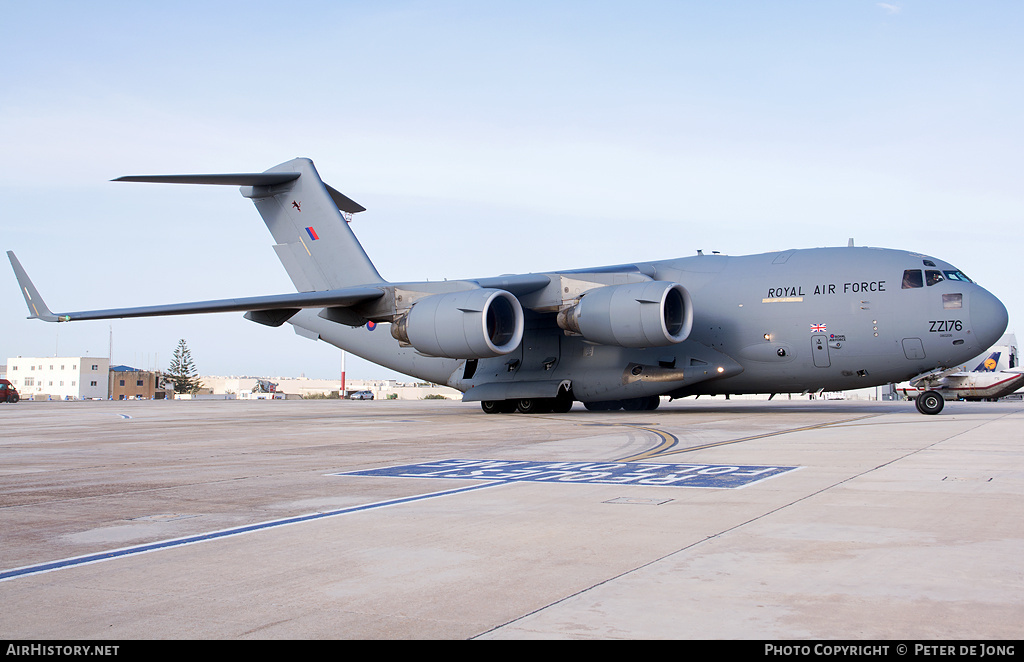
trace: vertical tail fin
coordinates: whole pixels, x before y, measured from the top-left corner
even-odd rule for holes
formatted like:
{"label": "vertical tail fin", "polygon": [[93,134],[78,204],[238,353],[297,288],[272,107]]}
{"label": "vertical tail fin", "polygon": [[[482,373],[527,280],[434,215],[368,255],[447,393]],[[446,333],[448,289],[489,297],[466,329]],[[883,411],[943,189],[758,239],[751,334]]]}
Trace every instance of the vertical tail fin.
{"label": "vertical tail fin", "polygon": [[319,291],[384,282],[353,233],[341,212],[356,213],[365,209],[323,182],[310,159],[297,158],[260,173],[185,175],[149,175],[120,177],[114,181],[235,185],[240,186],[242,195],[252,199],[277,244],[273,247],[299,292]]}
{"label": "vertical tail fin", "polygon": [[980,363],[974,370],[974,372],[995,372],[1001,352],[993,352],[990,356]]}
{"label": "vertical tail fin", "polygon": [[265,174],[280,172],[298,172],[297,178],[279,185],[242,187],[242,195],[251,198],[277,243],[274,248],[297,289],[301,291],[316,291],[383,282],[381,277],[364,251],[341,212],[355,213],[365,209],[325,184],[309,159],[298,158],[269,169]]}

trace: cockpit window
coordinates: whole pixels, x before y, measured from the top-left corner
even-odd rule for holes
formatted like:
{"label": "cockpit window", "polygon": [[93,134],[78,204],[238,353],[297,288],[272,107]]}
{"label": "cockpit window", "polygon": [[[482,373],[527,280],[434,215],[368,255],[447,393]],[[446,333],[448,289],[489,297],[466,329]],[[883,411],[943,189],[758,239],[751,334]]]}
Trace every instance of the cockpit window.
{"label": "cockpit window", "polygon": [[958,309],[962,308],[962,299],[963,295],[959,293],[953,294],[942,294],[943,308],[946,309]]}
{"label": "cockpit window", "polygon": [[935,263],[933,261],[925,259],[923,262],[924,266],[932,267],[936,267]]}
{"label": "cockpit window", "polygon": [[968,282],[968,283],[972,282],[963,272],[956,270],[958,271],[944,271],[945,279],[956,281]]}
{"label": "cockpit window", "polygon": [[926,270],[925,272],[926,282],[929,287],[938,283],[944,280],[943,276],[941,271],[935,270]]}
{"label": "cockpit window", "polygon": [[924,286],[922,272],[920,269],[912,269],[908,270],[905,270],[902,282],[902,289],[920,288]]}

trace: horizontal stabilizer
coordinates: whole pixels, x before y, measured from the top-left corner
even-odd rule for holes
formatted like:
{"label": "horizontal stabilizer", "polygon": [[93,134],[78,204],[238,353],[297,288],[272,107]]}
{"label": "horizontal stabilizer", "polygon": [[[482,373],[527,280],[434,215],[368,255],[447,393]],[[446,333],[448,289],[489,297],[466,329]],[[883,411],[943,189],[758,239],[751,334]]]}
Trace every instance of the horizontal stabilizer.
{"label": "horizontal stabilizer", "polygon": [[249,186],[271,186],[283,184],[297,179],[302,173],[296,172],[276,172],[274,173],[251,173],[217,174],[165,175],[147,175],[125,176],[117,178],[111,181],[162,183]]}
{"label": "horizontal stabilizer", "polygon": [[[136,175],[119,177],[111,181],[126,182],[189,184],[250,186],[275,186],[294,181],[302,175],[298,172],[265,172],[263,173],[203,174],[166,175]],[[357,213],[367,210],[363,206],[346,196],[329,185],[323,184],[339,210],[349,213]]]}
{"label": "horizontal stabilizer", "polygon": [[358,213],[366,210],[366,208],[352,200],[329,185],[325,184],[324,185],[332,199],[337,206],[339,210],[349,213]]}

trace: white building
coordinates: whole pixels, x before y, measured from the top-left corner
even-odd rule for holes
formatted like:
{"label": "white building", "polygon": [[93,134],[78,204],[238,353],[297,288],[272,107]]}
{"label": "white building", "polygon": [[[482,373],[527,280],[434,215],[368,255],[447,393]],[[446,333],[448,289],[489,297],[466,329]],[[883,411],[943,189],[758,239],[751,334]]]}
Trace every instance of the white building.
{"label": "white building", "polygon": [[83,399],[94,398],[107,399],[108,392],[109,359],[96,357],[16,357],[7,359],[7,378],[19,392],[22,399]]}
{"label": "white building", "polygon": [[[401,383],[394,380],[350,380],[346,381],[346,394],[366,390],[371,391],[376,399],[420,400],[424,398],[441,396],[447,399],[461,400],[462,394],[455,389],[445,386],[417,383]],[[340,387],[340,379],[326,380],[300,378],[270,377],[265,379],[276,384],[277,394],[284,394],[289,398],[297,398],[333,394],[336,398]],[[267,396],[252,393],[253,388],[260,379],[253,377],[200,376],[204,391],[213,395],[234,394],[238,399],[251,399]]]}

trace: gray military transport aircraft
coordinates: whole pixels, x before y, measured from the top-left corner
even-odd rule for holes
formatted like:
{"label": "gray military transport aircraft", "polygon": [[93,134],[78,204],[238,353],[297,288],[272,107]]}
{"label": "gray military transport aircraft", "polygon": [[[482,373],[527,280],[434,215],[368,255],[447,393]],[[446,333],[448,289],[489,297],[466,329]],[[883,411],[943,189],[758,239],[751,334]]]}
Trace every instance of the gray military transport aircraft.
{"label": "gray military transport aircraft", "polygon": [[[458,389],[488,413],[567,411],[577,399],[589,410],[652,410],[663,396],[836,391],[904,381],[925,372],[957,365],[987,350],[1003,334],[1009,318],[1002,302],[947,262],[913,252],[854,246],[793,250],[735,257],[718,254],[563,271],[436,282],[390,283],[380,276],[345,220],[366,209],[323,182],[310,159],[297,158],[260,173],[121,177],[114,181],[234,185],[254,203],[275,240],[275,250],[298,293],[106,310],[52,313],[12,252],[7,252],[33,318],[54,322],[237,311],[245,311],[245,318],[274,328],[288,321],[299,335],[324,341],[396,371]],[[918,411],[937,414],[945,401],[931,390],[916,397]]]}

